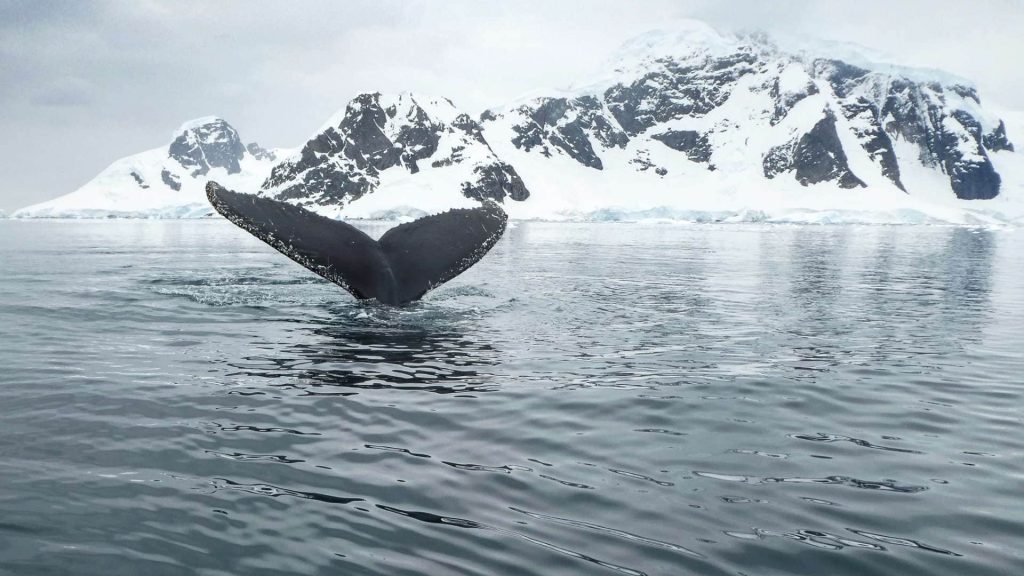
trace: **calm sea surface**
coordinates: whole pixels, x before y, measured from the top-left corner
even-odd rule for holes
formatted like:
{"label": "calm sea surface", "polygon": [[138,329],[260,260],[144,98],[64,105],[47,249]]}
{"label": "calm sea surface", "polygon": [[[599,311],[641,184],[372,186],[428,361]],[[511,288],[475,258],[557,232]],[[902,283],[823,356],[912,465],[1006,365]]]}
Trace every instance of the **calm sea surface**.
{"label": "calm sea surface", "polygon": [[925,227],[518,224],[481,263],[415,305],[395,309],[360,303],[223,220],[191,222],[0,222],[0,574],[148,575],[419,574],[540,575],[1021,574],[1024,555],[1024,232]]}

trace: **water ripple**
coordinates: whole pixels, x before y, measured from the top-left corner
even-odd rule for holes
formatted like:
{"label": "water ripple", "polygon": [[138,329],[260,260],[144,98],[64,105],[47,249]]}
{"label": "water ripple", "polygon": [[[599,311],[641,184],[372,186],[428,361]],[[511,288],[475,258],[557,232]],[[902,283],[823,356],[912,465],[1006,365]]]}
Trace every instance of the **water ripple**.
{"label": "water ripple", "polygon": [[216,478],[212,483],[214,491],[223,490],[231,490],[243,492],[255,495],[275,498],[286,496],[332,504],[348,504],[365,500],[363,498],[349,497],[343,497],[314,492],[289,489],[267,484],[246,484],[222,478]]}
{"label": "water ripple", "polygon": [[762,477],[724,474],[709,472],[693,471],[696,476],[719,480],[752,484],[772,484],[781,483],[838,485],[862,489],[908,493],[915,493],[927,490],[926,486],[902,484],[894,480],[884,480],[872,481],[843,476],[831,476],[820,478],[792,477]]}
{"label": "water ripple", "polygon": [[59,223],[0,221],[0,510],[0,573],[23,574],[168,574],[439,574],[702,574],[1018,574],[1024,506],[1019,496],[1024,390],[1019,384],[1024,348],[1024,234],[928,227],[672,226],[520,223],[475,267],[412,305],[395,308],[357,301],[223,221]]}
{"label": "water ripple", "polygon": [[900,448],[875,444],[866,440],[845,436],[832,434],[818,433],[813,435],[803,434],[792,434],[788,436],[796,439],[827,443],[840,442],[848,442],[863,447],[887,451],[914,454],[922,454],[923,452],[916,450]]}

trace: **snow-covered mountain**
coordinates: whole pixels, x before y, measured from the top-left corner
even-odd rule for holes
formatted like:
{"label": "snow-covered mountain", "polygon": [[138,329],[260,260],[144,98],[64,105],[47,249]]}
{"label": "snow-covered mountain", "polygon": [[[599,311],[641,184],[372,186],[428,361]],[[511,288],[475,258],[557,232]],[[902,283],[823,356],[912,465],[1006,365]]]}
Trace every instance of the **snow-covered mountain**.
{"label": "snow-covered mountain", "polygon": [[118,161],[82,189],[56,200],[18,211],[15,216],[95,216],[99,215],[190,216],[210,214],[201,190],[206,181],[298,204],[333,217],[390,219],[436,212],[490,198],[501,201],[512,218],[623,220],[653,218],[724,221],[1024,223],[1024,154],[1015,151],[1013,139],[1024,137],[1024,114],[997,111],[984,104],[971,82],[937,71],[893,66],[850,46],[721,34],[701,23],[691,22],[633,39],[624,46],[594,78],[570,90],[544,93],[485,111],[478,120],[457,110],[448,99],[408,94],[361,94],[335,115],[297,152],[267,151],[255,145],[243,146],[236,132],[220,119],[205,119],[183,125],[168,148],[150,151]]}
{"label": "snow-covered mountain", "polygon": [[468,115],[457,110],[450,100],[409,94],[360,94],[335,116],[295,154],[277,165],[259,190],[261,195],[298,204],[325,214],[353,218],[383,218],[421,215],[474,204],[484,198],[522,202],[530,196],[515,170],[496,156],[482,136],[480,124]]}
{"label": "snow-covered mountain", "polygon": [[215,117],[206,117],[186,122],[175,132],[169,145],[140,153],[116,161],[85,185],[70,194],[16,211],[12,216],[23,218],[41,217],[64,218],[121,217],[175,218],[204,216],[213,212],[206,199],[204,190],[206,182],[211,179],[242,190],[255,189],[267,176],[282,151],[267,150],[254,143],[244,144],[235,129],[222,119]]}
{"label": "snow-covered mountain", "polygon": [[484,136],[504,160],[515,166],[535,197],[512,216],[617,218],[647,216],[691,218],[902,221],[933,220],[960,222],[989,219],[1005,211],[1024,213],[1020,160],[1009,138],[1006,123],[982,105],[976,90],[966,81],[936,72],[876,64],[854,54],[837,59],[829,46],[782,47],[764,36],[724,36],[697,22],[635,38],[611,61],[602,77],[579,89],[527,99],[483,113]]}

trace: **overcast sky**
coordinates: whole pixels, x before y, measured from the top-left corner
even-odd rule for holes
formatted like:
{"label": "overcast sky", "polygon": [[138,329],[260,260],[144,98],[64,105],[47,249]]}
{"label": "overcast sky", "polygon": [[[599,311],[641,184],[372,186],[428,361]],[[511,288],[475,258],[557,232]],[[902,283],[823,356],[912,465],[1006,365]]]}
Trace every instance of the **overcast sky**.
{"label": "overcast sky", "polygon": [[628,38],[685,18],[700,19],[723,31],[761,29],[767,32],[856,42],[891,55],[902,63],[941,68],[974,80],[984,101],[1009,109],[1024,109],[1024,3],[1018,0],[962,1],[736,1],[640,0],[588,1],[528,0],[284,2],[243,1],[197,2],[142,0],[115,2],[0,0],[0,209],[9,211],[72,191],[118,158],[169,143],[173,131],[186,119],[213,114],[222,116],[238,129],[243,139],[270,147],[299,145],[337,109],[359,92],[408,90],[447,96],[473,115],[538,88],[561,87],[597,72],[610,53]]}

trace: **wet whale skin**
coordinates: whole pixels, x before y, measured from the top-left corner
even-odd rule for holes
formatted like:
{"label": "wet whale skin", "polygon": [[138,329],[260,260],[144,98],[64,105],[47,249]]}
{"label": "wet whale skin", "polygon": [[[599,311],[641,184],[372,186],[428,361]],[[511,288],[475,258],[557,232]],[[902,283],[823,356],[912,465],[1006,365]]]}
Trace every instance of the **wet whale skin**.
{"label": "wet whale skin", "polygon": [[344,288],[358,299],[375,299],[384,304],[399,305],[417,300],[430,290],[457,276],[482,258],[501,238],[507,223],[507,216],[497,203],[489,202],[473,209],[455,209],[396,226],[376,240],[350,224],[322,216],[294,205],[253,195],[231,191],[210,181],[206,189],[208,199],[213,207],[230,221],[312,271]]}

